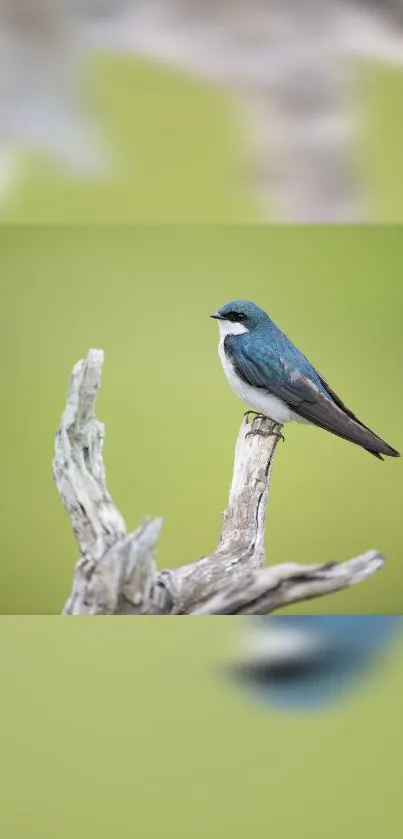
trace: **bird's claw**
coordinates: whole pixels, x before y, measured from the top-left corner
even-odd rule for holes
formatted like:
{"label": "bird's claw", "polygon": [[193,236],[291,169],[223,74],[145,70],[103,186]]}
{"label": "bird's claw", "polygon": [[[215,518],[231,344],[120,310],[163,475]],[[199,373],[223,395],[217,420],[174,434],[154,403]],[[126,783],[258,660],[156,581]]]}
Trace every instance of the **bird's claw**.
{"label": "bird's claw", "polygon": [[257,430],[252,430],[248,432],[247,431],[246,437],[251,435],[254,436],[256,435],[261,436],[267,438],[271,436],[276,437],[280,439],[284,442],[285,442],[285,438],[283,434],[281,432],[271,431],[264,431],[261,429],[255,429]]}
{"label": "bird's claw", "polygon": [[[274,431],[270,431],[266,432],[260,429],[256,429],[255,431],[251,430],[252,431],[247,432],[246,437],[250,435],[256,435],[266,437],[273,436],[278,438],[285,442],[285,436],[280,432]],[[252,414],[254,415],[254,420],[259,419],[268,419],[266,416],[258,412],[251,410],[249,410],[244,413],[244,418],[246,418],[247,422],[246,424],[249,424],[248,416]]]}
{"label": "bird's claw", "polygon": [[252,414],[254,415],[255,419],[260,418],[265,419],[266,417],[262,414],[258,412],[251,410],[249,410],[244,413],[244,418],[248,419],[247,420],[247,424],[249,424],[249,420],[248,417]]}

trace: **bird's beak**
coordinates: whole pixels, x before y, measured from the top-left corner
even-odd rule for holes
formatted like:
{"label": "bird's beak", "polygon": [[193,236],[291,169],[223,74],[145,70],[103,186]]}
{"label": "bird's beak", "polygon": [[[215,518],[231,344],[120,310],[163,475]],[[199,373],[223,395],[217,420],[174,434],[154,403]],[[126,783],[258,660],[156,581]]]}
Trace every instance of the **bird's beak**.
{"label": "bird's beak", "polygon": [[215,319],[222,320],[224,319],[222,315],[218,312],[210,314],[210,317]]}

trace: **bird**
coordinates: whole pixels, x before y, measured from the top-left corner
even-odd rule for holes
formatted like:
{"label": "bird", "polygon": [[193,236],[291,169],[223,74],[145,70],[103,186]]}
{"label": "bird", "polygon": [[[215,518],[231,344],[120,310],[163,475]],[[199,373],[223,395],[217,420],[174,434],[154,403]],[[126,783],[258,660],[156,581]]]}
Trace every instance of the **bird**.
{"label": "bird", "polygon": [[281,426],[290,421],[314,425],[359,446],[382,461],[385,457],[399,457],[400,453],[362,423],[342,401],[324,378],[284,333],[279,329],[266,312],[254,303],[247,300],[233,300],[209,316],[218,321],[220,337],[218,351],[225,374],[233,390],[250,408],[252,413],[268,418]]}
{"label": "bird", "polygon": [[376,678],[386,652],[398,634],[403,635],[403,619],[400,615],[373,615],[279,615],[254,617],[244,626],[240,644],[233,659],[225,669],[229,678],[263,706],[271,706],[277,710],[292,712],[313,712],[338,703],[353,691],[369,685],[371,675]]}

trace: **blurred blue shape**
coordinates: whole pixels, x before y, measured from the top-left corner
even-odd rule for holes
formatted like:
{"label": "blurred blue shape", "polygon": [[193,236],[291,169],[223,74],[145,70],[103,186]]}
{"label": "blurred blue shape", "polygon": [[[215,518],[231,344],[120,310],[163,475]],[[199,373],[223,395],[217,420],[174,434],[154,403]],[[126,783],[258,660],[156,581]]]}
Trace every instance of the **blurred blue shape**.
{"label": "blurred blue shape", "polygon": [[243,639],[243,649],[232,671],[236,680],[260,701],[289,711],[317,710],[340,699],[343,694],[363,685],[368,674],[373,673],[380,660],[380,654],[386,651],[398,632],[403,630],[403,617],[394,615],[331,615],[327,616],[270,616],[251,619]]}

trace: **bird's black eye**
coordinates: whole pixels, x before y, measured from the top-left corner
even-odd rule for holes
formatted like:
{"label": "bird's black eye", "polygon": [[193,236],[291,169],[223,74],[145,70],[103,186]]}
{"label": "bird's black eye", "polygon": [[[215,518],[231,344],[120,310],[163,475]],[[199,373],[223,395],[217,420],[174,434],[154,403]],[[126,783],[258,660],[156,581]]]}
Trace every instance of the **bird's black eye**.
{"label": "bird's black eye", "polygon": [[225,319],[231,322],[241,322],[245,319],[245,315],[241,313],[237,312],[230,312],[225,315]]}

